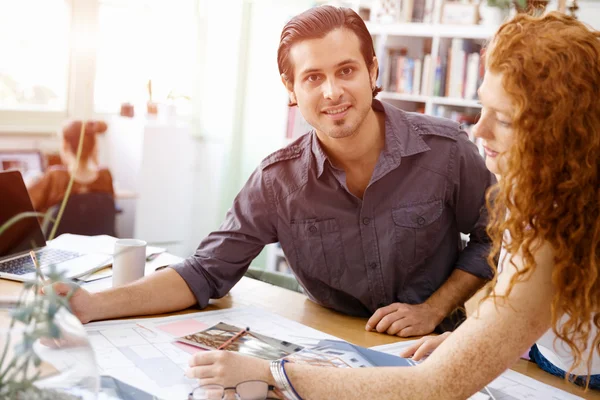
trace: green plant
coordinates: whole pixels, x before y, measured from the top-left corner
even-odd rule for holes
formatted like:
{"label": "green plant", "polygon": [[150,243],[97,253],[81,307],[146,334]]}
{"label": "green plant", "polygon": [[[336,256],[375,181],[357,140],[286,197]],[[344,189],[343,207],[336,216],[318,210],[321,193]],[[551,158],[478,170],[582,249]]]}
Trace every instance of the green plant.
{"label": "green plant", "polygon": [[[41,390],[34,386],[34,382],[40,377],[39,369],[41,360],[34,350],[34,343],[39,340],[60,340],[61,332],[55,321],[55,316],[63,307],[69,310],[69,299],[72,294],[73,290],[65,298],[59,295],[49,286],[45,289],[45,293],[41,295],[41,287],[47,284],[51,285],[58,282],[69,282],[64,276],[51,267],[51,271],[47,276],[47,280],[43,279],[40,269],[36,267],[36,280],[24,283],[23,289],[20,295],[15,309],[11,311],[11,319],[0,358],[0,398],[6,399],[21,398],[19,394],[27,392],[41,397]],[[14,348],[12,356],[9,358],[9,348],[12,341],[11,333],[18,323],[23,329],[21,339]],[[29,293],[32,293],[32,299],[27,298]]]}
{"label": "green plant", "polygon": [[[25,283],[17,301],[16,306],[11,312],[11,320],[0,355],[0,399],[17,399],[34,398],[38,399],[44,397],[43,392],[33,384],[40,378],[39,368],[42,361],[34,350],[34,344],[39,340],[60,340],[61,332],[55,321],[55,317],[62,308],[70,310],[69,299],[75,290],[75,286],[66,297],[59,296],[53,289],[53,284],[61,282],[74,285],[61,274],[52,266],[46,280],[34,258],[36,268],[35,280]],[[53,240],[71,192],[74,179],[72,174],[66,192],[48,239]],[[28,212],[19,214],[0,226],[0,235],[13,225],[25,218],[32,218],[45,217],[44,213]],[[10,345],[12,340],[11,332],[18,325],[23,328],[22,338],[15,346],[11,353]],[[76,157],[76,167],[80,161],[85,131],[85,121],[82,125]],[[73,396],[61,396],[61,398],[70,398]],[[43,286],[44,294],[40,293]]]}

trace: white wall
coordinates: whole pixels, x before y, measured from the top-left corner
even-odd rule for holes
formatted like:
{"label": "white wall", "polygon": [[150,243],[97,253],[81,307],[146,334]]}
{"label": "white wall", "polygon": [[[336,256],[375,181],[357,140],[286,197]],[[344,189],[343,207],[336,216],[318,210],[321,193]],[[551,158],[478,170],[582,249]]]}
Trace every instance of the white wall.
{"label": "white wall", "polygon": [[242,163],[240,173],[240,179],[244,182],[265,156],[283,146],[287,121],[287,105],[288,97],[280,78],[277,63],[277,53],[281,32],[286,22],[293,16],[307,9],[313,5],[314,1],[308,0],[282,1],[270,0],[255,0],[252,4],[251,19],[249,32],[247,70],[245,90],[240,95],[244,96],[243,133],[243,142]]}
{"label": "white wall", "polygon": [[576,14],[579,20],[588,24],[597,30],[600,30],[600,0],[589,0],[585,1],[577,1],[580,8]]}
{"label": "white wall", "polygon": [[[282,28],[292,16],[312,6],[313,1],[307,0],[280,1],[270,0],[232,0],[225,2],[211,2],[207,0],[201,2],[202,48],[200,53],[204,54],[199,73],[202,77],[198,85],[199,96],[196,106],[200,110],[196,121],[201,139],[197,142],[196,172],[193,183],[192,230],[185,247],[188,253],[192,252],[204,236],[218,227],[236,195],[252,172],[263,158],[283,145],[287,120],[287,96],[279,77],[276,58],[278,44]],[[255,264],[264,264],[264,258],[260,257]]]}
{"label": "white wall", "polygon": [[240,111],[238,94],[239,86],[240,39],[242,32],[244,13],[243,0],[216,1],[200,0],[199,78],[195,92],[195,107],[198,111],[194,119],[197,135],[192,186],[190,229],[189,237],[184,245],[184,255],[192,253],[203,238],[211,231],[217,228],[224,218],[223,204],[231,204],[231,199],[227,195],[232,177],[236,177],[238,161],[236,146],[240,135],[236,127],[235,122]]}

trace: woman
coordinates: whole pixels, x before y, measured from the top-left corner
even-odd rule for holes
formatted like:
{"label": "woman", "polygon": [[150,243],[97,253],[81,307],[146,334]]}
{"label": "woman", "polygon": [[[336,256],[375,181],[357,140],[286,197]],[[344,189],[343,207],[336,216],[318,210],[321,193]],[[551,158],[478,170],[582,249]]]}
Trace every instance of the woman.
{"label": "woman", "polygon": [[336,369],[275,362],[271,369],[267,362],[228,352],[199,352],[191,360],[188,376],[198,378],[200,386],[214,383],[232,386],[245,380],[262,379],[286,391],[286,397],[310,399],[333,398],[356,399],[464,399],[479,390],[509,367],[533,344],[549,331],[565,343],[573,356],[567,372],[596,370],[600,348],[600,189],[600,36],[572,18],[556,13],[541,17],[519,15],[501,27],[487,49],[486,60],[487,73],[479,92],[483,110],[475,132],[485,143],[488,169],[503,177],[491,194],[489,231],[494,244],[489,263],[504,248],[492,294],[480,304],[478,311],[443,341],[423,363],[411,368]]}
{"label": "woman", "polygon": [[63,128],[61,156],[64,165],[51,167],[47,172],[28,189],[35,211],[44,213],[51,207],[61,202],[65,194],[71,175],[75,175],[72,190],[73,194],[92,192],[103,192],[114,195],[112,177],[109,170],[100,168],[97,164],[96,134],[104,133],[107,128],[106,123],[99,121],[90,121],[86,123],[80,159],[77,164],[77,150],[79,145],[82,121],[69,121]]}

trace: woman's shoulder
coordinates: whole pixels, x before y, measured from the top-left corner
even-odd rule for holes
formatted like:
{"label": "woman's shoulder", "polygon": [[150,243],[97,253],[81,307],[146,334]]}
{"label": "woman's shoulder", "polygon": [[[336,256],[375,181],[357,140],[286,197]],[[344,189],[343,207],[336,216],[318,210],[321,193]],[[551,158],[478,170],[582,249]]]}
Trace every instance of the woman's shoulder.
{"label": "woman's shoulder", "polygon": [[109,169],[105,167],[102,167],[98,169],[98,179],[108,180],[112,181],[112,175]]}

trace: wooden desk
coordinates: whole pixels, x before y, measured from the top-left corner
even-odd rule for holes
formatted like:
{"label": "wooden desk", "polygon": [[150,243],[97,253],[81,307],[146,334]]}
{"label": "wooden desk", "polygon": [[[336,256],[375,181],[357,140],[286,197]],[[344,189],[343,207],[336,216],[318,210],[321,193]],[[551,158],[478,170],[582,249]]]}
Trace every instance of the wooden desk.
{"label": "wooden desk", "polygon": [[[282,316],[356,344],[366,347],[396,342],[403,339],[382,334],[365,331],[366,319],[361,318],[349,317],[322,307],[307,299],[304,295],[284,289],[259,281],[244,277],[233,289],[229,294],[221,299],[211,301],[206,311],[246,306],[255,306]],[[579,388],[541,370],[534,364],[521,359],[512,369],[518,372],[586,399],[600,400],[600,394],[596,391],[589,391],[585,393]],[[21,284],[0,279],[0,294],[7,296],[15,296],[20,292]],[[199,311],[196,309],[189,309],[180,313]],[[161,260],[160,256],[154,262]]]}

